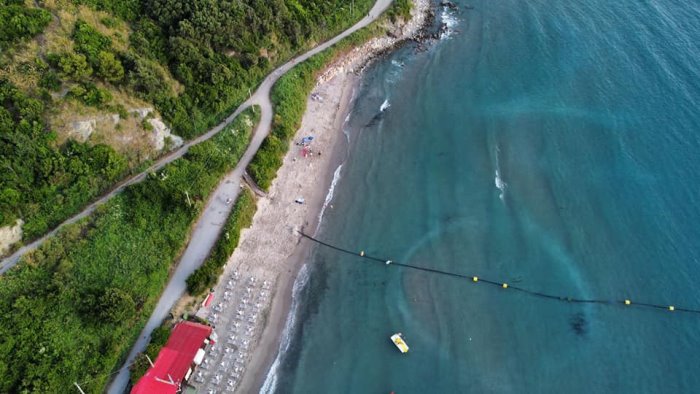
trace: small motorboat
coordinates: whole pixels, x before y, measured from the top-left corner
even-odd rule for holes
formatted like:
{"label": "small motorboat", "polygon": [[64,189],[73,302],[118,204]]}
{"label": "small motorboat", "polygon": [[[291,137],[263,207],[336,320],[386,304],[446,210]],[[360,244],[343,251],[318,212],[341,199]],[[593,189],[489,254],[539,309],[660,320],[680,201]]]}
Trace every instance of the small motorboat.
{"label": "small motorboat", "polygon": [[409,350],[409,348],[402,336],[402,333],[395,333],[397,334],[393,334],[390,338],[395,345],[401,352],[402,353],[407,353]]}

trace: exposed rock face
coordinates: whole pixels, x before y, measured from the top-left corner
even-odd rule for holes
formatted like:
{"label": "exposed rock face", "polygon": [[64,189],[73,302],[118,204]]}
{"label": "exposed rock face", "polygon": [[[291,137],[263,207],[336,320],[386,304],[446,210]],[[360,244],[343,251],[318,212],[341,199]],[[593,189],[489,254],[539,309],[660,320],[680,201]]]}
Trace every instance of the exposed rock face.
{"label": "exposed rock face", "polygon": [[[141,121],[145,119],[152,126],[152,130],[147,138],[154,150],[159,151],[166,149],[173,149],[181,146],[184,142],[182,138],[171,133],[171,131],[160,118],[153,117],[154,108],[150,107],[145,107],[141,108],[134,108],[128,111],[134,117]],[[97,130],[98,125],[102,131],[105,126],[109,133],[113,126],[119,125],[122,120],[127,121],[127,119],[121,119],[120,114],[106,114],[108,115],[98,116],[94,118],[76,121],[71,123],[70,137],[80,142],[84,142]],[[129,135],[118,135],[114,137],[121,143],[128,144],[132,142],[137,136],[133,134]]]}
{"label": "exposed rock face", "polygon": [[[159,151],[166,148],[166,140],[169,139],[168,149],[173,149],[181,146],[184,142],[182,138],[176,135],[172,134],[170,129],[158,118],[147,119],[153,129],[152,133],[150,137],[154,149]],[[138,108],[128,111],[135,114],[141,119],[144,119],[151,114],[155,110],[151,107],[147,107],[143,108]]]}
{"label": "exposed rock face", "polygon": [[[389,31],[388,36],[374,38],[368,41],[364,44],[351,50],[349,56],[345,56],[328,67],[317,79],[317,86],[326,82],[341,73],[348,72],[361,72],[365,65],[374,58],[407,40],[417,40],[421,38],[423,28],[429,24],[429,18],[433,15],[430,11],[430,2],[427,0],[416,0],[411,15],[416,16],[405,22],[401,21],[388,27]],[[357,58],[369,59],[360,64],[355,64],[357,63],[353,60]]]}
{"label": "exposed rock face", "polygon": [[72,127],[71,136],[76,140],[82,142],[86,141],[95,130],[96,126],[96,119],[91,119],[87,120],[81,121],[76,121],[72,123]]}
{"label": "exposed rock face", "polygon": [[140,118],[138,119],[143,119],[155,110],[151,107],[145,107],[143,108],[137,108],[129,110],[129,113],[135,114]]}
{"label": "exposed rock face", "polygon": [[19,218],[14,226],[10,226],[0,227],[0,255],[4,255],[10,248],[14,244],[18,242],[22,239],[22,225],[25,223]]}
{"label": "exposed rock face", "polygon": [[183,139],[177,135],[171,134],[171,130],[158,118],[157,118],[147,120],[153,126],[153,130],[151,138],[153,145],[156,150],[163,150],[166,146],[166,138],[170,141],[167,147],[169,149],[173,149],[182,145],[183,143]]}

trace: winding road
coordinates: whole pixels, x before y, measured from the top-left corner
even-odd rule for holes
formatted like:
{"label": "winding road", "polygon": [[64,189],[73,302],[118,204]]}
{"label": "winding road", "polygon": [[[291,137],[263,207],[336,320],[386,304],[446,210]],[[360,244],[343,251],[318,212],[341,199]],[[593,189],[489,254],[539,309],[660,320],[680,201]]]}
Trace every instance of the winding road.
{"label": "winding road", "polygon": [[124,392],[129,378],[128,367],[140,352],[144,350],[149,341],[151,332],[161,323],[177,300],[184,294],[186,287],[186,278],[201,265],[216,241],[218,235],[232,208],[232,204],[226,204],[227,199],[235,200],[238,195],[244,171],[266,137],[270,132],[273,114],[270,92],[275,82],[283,75],[299,63],[337,43],[354,32],[370,24],[390,6],[392,0],[377,0],[368,15],[351,27],[333,38],[294,58],[269,74],[250,98],[220,124],[157,162],[145,171],[125,181],[112,191],[89,206],[82,212],[63,223],[55,230],[34,242],[22,248],[2,262],[0,275],[16,263],[21,255],[36,248],[59,229],[92,213],[96,207],[103,203],[127,186],[140,181],[148,174],[183,156],[189,148],[214,136],[243,111],[253,105],[258,105],[261,109],[260,121],[246,151],[235,168],[225,176],[223,180],[212,194],[194,229],[189,243],[166,288],[162,294],[151,316],[108,390],[109,394],[120,394]]}
{"label": "winding road", "polygon": [[328,48],[354,32],[366,26],[377,18],[390,5],[392,0],[377,0],[368,16],[333,38],[321,44],[309,51],[292,59],[269,74],[248,100],[244,102],[229,116],[221,123],[198,137],[185,143],[182,147],[166,155],[142,172],[127,179],[118,184],[114,189],[89,205],[82,211],[63,222],[54,229],[38,239],[20,248],[11,255],[0,261],[0,276],[15,265],[24,254],[36,249],[48,239],[53,236],[62,228],[90,215],[97,207],[103,204],[126,187],[143,180],[149,173],[157,171],[173,161],[183,156],[189,148],[213,137],[234,120],[239,114],[252,105],[259,105],[261,109],[261,118],[248,148],[233,172],[238,171],[245,168],[257,151],[263,140],[270,133],[273,110],[270,95],[271,88],[278,79],[296,65],[314,55]]}

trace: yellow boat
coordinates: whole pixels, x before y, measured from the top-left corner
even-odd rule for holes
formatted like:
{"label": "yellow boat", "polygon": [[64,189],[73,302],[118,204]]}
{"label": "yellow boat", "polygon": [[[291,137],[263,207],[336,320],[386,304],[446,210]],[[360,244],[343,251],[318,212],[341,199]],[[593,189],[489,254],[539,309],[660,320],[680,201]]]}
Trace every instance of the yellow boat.
{"label": "yellow boat", "polygon": [[401,333],[397,333],[393,335],[390,338],[395,345],[402,353],[406,353],[409,351],[409,347],[403,339]]}

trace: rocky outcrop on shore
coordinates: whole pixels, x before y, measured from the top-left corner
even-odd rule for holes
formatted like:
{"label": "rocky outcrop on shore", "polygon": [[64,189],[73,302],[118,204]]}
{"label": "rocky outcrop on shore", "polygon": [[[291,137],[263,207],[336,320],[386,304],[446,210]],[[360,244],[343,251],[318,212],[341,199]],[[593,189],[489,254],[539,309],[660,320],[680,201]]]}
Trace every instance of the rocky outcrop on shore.
{"label": "rocky outcrop on shore", "polygon": [[432,24],[434,16],[430,6],[430,0],[415,0],[412,12],[412,18],[407,21],[399,21],[388,27],[386,36],[373,38],[364,44],[354,49],[329,66],[317,79],[317,85],[323,84],[340,73],[347,72],[352,72],[359,73],[373,60],[382,55],[411,40],[422,40],[427,34],[427,27]]}

